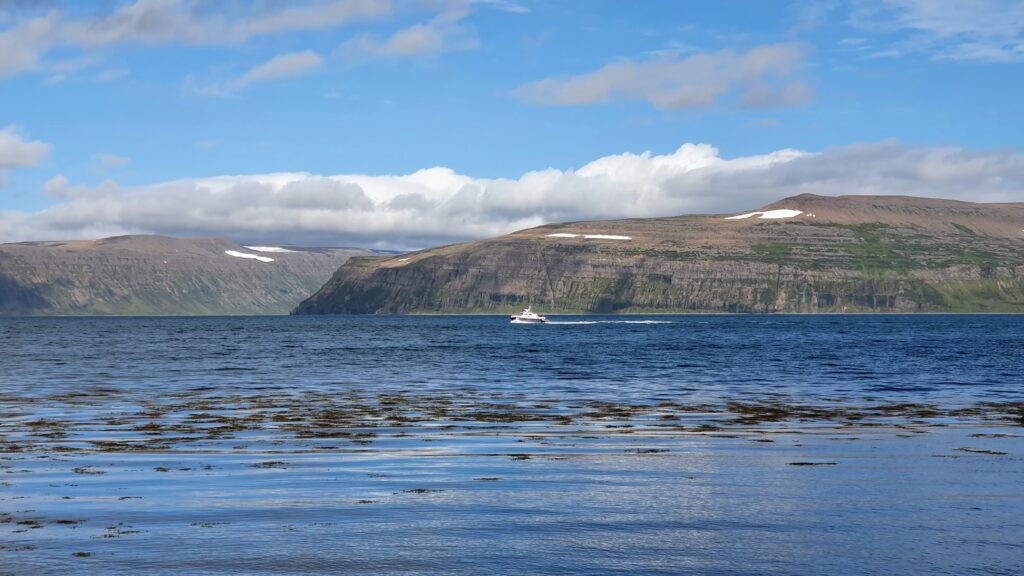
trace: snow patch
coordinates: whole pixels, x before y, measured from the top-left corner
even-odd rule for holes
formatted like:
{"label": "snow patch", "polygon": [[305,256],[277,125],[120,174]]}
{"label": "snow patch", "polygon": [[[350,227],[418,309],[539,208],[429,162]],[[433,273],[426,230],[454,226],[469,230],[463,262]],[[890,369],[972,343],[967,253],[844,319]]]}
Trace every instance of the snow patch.
{"label": "snow patch", "polygon": [[765,212],[758,218],[762,219],[774,219],[791,218],[800,215],[803,211],[787,209],[781,209],[777,210],[773,210]]}
{"label": "snow patch", "polygon": [[260,252],[283,253],[290,253],[295,251],[288,249],[279,247],[269,246],[243,246],[246,248],[255,251]]}
{"label": "snow patch", "polygon": [[753,212],[751,213],[743,214],[724,218],[727,220],[733,220],[746,219],[763,213],[759,212]]}
{"label": "snow patch", "polygon": [[272,262],[275,260],[272,258],[251,254],[244,253],[232,250],[226,250],[225,252],[227,255],[240,258],[253,259],[257,260],[261,262]]}
{"label": "snow patch", "polygon": [[775,209],[777,210],[759,211],[733,216],[724,218],[727,220],[737,220],[750,218],[756,216],[760,219],[774,219],[791,218],[800,215],[803,211],[788,209]]}
{"label": "snow patch", "polygon": [[556,233],[547,235],[547,237],[564,238],[572,238],[581,237],[585,239],[621,240],[632,240],[631,236],[593,234],[585,235],[566,233]]}

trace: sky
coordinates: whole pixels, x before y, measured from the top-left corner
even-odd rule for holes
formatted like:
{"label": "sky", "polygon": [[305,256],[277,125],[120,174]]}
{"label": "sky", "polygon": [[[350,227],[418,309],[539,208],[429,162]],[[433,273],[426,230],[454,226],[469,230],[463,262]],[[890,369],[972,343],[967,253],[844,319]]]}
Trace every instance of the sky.
{"label": "sky", "polygon": [[643,1],[565,0],[80,0],[0,0],[0,242],[89,238],[131,233],[226,237],[245,242],[410,249],[489,236],[550,222],[747,211],[795,194],[906,194],[985,202],[1024,202],[1024,0]]}

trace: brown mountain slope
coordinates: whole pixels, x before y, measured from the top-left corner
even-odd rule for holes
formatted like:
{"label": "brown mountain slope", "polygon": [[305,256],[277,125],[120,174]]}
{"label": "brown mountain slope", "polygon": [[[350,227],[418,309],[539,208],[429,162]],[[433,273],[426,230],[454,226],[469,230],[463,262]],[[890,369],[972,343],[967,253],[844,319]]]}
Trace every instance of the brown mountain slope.
{"label": "brown mountain slope", "polygon": [[[32,242],[0,245],[0,315],[81,315],[104,314],[135,315],[284,314],[320,287],[336,268],[353,255],[367,255],[367,251],[355,249],[296,249],[292,252],[258,252],[223,239],[198,238],[186,239],[141,235],[115,237],[92,241]],[[231,256],[226,251],[255,255],[271,261]]]}
{"label": "brown mountain slope", "polygon": [[552,312],[670,312],[693,311],[748,312],[935,311],[1024,311],[1024,204],[981,204],[924,198],[869,196],[830,197],[803,195],[776,202],[742,219],[743,213],[547,225],[492,239],[431,249],[391,258],[357,258],[342,266],[325,286],[296,309],[296,313],[508,312],[529,303]]}

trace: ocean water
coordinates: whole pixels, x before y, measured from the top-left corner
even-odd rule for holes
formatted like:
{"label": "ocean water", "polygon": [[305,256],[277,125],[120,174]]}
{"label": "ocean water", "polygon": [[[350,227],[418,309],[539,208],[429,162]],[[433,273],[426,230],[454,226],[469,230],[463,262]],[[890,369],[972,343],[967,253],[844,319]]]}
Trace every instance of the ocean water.
{"label": "ocean water", "polygon": [[561,317],[547,326],[512,325],[500,317],[0,318],[0,574],[1021,574],[1024,562],[1024,316],[715,316]]}

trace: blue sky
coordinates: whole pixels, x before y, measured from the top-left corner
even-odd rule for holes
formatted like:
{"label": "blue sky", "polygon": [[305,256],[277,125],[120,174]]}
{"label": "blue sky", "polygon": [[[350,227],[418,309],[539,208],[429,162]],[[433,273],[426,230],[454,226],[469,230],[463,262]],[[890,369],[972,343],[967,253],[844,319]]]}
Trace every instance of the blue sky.
{"label": "blue sky", "polygon": [[[826,2],[740,1],[735,2],[511,0],[327,0],[310,2],[163,0],[75,2],[0,0],[0,229],[0,241],[127,232],[217,235],[281,241],[357,242],[383,246],[410,246],[485,235],[560,218],[609,217],[749,208],[796,190],[823,193],[908,193],[976,200],[1023,201],[1024,3],[1016,1],[860,0]],[[263,209],[249,225],[225,214],[225,197]],[[749,163],[772,172],[773,187],[750,186]],[[449,173],[390,183],[384,175],[406,176],[439,166]],[[163,219],[125,209],[140,205],[170,210]],[[708,145],[714,152],[678,152],[687,143]],[[799,168],[784,151],[800,150]],[[358,200],[337,188],[358,187]],[[895,156],[907,160],[895,170],[888,164]],[[290,209],[286,224],[269,222]],[[958,166],[950,176],[935,166]],[[427,217],[438,226],[413,226]],[[195,201],[190,210],[172,208]]]}

